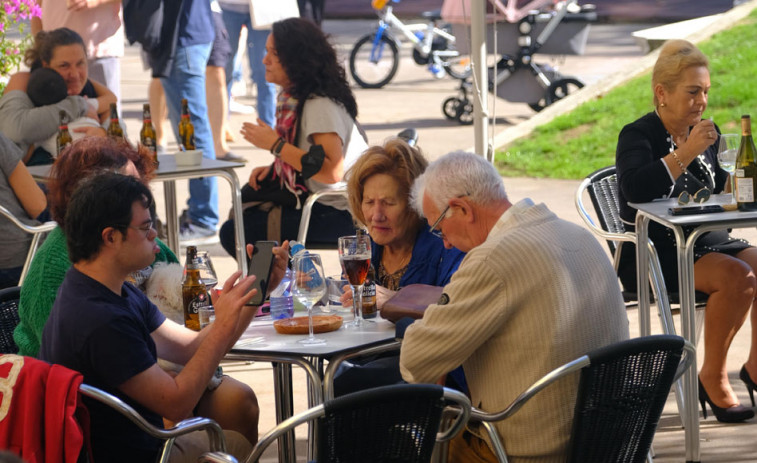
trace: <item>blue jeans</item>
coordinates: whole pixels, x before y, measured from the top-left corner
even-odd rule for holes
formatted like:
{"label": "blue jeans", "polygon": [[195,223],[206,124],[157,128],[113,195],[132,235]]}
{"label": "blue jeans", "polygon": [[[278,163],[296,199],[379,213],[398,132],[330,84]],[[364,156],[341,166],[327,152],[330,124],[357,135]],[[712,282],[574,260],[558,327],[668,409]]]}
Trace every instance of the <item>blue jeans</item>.
{"label": "blue jeans", "polygon": [[[196,149],[203,151],[203,157],[215,159],[214,145],[208,115],[205,87],[205,77],[206,67],[212,44],[213,43],[200,44],[177,48],[170,75],[161,79],[165,94],[170,119],[177,141],[179,140],[178,132],[181,110],[181,100],[185,98],[188,100],[190,116],[195,129]],[[189,180],[189,190],[188,211],[191,221],[204,227],[215,229],[219,220],[217,182],[215,176]]]}
{"label": "blue jeans", "polygon": [[[246,26],[248,31],[247,42],[247,49],[252,77],[257,89],[257,107],[258,117],[271,127],[275,125],[276,91],[275,85],[265,80],[265,67],[262,62],[265,55],[265,43],[271,30],[253,30],[249,13],[241,13],[224,9],[223,18],[228,34],[233,56],[237,54],[240,33],[242,26]],[[234,67],[234,60],[230,59],[226,66],[227,88],[230,96]]]}

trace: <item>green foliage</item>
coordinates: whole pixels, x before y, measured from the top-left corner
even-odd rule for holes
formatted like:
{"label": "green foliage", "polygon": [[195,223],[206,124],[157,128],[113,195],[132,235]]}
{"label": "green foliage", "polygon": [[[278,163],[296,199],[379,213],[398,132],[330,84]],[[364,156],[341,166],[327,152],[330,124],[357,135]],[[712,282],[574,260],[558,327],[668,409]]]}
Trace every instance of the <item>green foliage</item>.
{"label": "green foliage", "polygon": [[[30,32],[26,32],[27,26],[26,22],[33,17],[40,17],[41,9],[34,0],[3,0],[3,5],[0,9],[0,94],[4,90],[7,79],[12,73],[18,70],[23,59],[23,54],[27,47],[31,45],[32,39]],[[13,36],[18,36],[14,40]]]}
{"label": "green foliage", "polygon": [[[578,179],[597,169],[614,163],[617,137],[622,127],[652,110],[651,73],[647,73],[612,90],[602,97],[590,101],[538,128],[529,136],[497,150],[494,161],[503,176],[519,176]],[[705,117],[712,117],[724,132],[738,132],[740,114],[748,114],[757,108],[757,88],[752,84],[757,73],[757,48],[746,44],[757,43],[757,9],[731,29],[716,34],[709,40],[698,45],[709,58],[712,85]]]}

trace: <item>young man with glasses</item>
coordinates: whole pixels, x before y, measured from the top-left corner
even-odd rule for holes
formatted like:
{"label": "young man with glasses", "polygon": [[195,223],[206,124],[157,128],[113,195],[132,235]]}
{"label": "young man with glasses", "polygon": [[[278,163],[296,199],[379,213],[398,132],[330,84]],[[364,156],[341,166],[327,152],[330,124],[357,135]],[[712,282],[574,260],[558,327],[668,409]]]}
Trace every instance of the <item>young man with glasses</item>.
{"label": "young man with glasses", "polygon": [[[217,403],[217,389],[208,392],[207,387],[220,361],[244,330],[255,312],[244,304],[254,293],[249,290],[255,277],[241,277],[237,271],[225,282],[223,295],[214,300],[216,319],[214,323],[198,333],[167,320],[143,293],[125,281],[129,274],[148,265],[158,250],[149,210],[153,199],[149,189],[133,177],[107,173],[88,180],[74,192],[66,213],[65,231],[72,267],[67,273],[43,333],[40,358],[81,372],[86,383],[99,387],[129,403],[153,425],[163,428],[163,417],[174,422],[187,418],[210,402]],[[93,458],[98,461],[123,462],[156,460],[160,444],[115,411],[96,402],[88,403],[91,419]],[[203,451],[207,451],[207,435],[201,431],[176,440],[170,461],[195,461]],[[245,458],[254,442],[249,442],[240,434],[226,430],[228,451],[238,458]],[[282,277],[286,264],[286,247],[277,248],[277,266],[271,281]],[[183,365],[183,369],[174,377],[157,365],[158,357]],[[258,411],[256,403],[253,410],[247,410],[247,419],[257,423]]]}
{"label": "young man with glasses", "polygon": [[[470,153],[452,152],[432,163],[414,183],[412,197],[415,208],[428,218],[436,218],[431,228],[441,236],[447,248],[453,247],[468,253],[447,286],[439,302],[428,307],[422,319],[407,327],[401,349],[400,366],[403,378],[410,383],[434,383],[448,371],[462,364],[473,405],[490,412],[501,411],[524,390],[549,371],[591,350],[629,337],[628,322],[617,278],[603,249],[587,230],[559,218],[544,205],[525,199],[515,204],[509,203],[501,178],[495,168],[482,157]],[[560,461],[566,458],[577,382],[561,381],[542,392],[512,418],[495,424],[513,461]],[[474,430],[457,437],[450,446],[450,461],[496,461],[481,433]]]}

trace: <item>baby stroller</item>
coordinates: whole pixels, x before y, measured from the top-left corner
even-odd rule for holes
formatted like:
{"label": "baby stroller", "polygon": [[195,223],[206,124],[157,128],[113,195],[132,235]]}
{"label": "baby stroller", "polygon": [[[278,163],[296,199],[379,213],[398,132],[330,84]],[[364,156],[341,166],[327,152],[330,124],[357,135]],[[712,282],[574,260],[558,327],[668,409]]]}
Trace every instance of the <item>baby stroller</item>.
{"label": "baby stroller", "polygon": [[[572,54],[579,55],[584,53],[590,24],[597,19],[594,5],[578,5],[577,0],[535,0],[517,9],[517,0],[509,0],[505,6],[500,0],[489,0],[487,22],[498,21],[488,26],[486,32],[487,48],[490,52],[494,50],[494,27],[496,24],[497,52],[499,58],[495,67],[489,67],[489,91],[508,101],[526,103],[537,112],[585,85],[573,76],[564,76],[548,64],[537,63],[534,54],[539,53],[561,55]],[[473,123],[473,105],[469,95],[472,85],[471,76],[461,80],[457,95],[446,99],[442,106],[442,111],[447,118],[465,125]],[[453,33],[458,37],[457,46],[460,53],[469,53],[469,41],[464,37],[470,37],[469,14],[465,15],[459,10],[460,0],[445,0],[441,15],[452,24]]]}

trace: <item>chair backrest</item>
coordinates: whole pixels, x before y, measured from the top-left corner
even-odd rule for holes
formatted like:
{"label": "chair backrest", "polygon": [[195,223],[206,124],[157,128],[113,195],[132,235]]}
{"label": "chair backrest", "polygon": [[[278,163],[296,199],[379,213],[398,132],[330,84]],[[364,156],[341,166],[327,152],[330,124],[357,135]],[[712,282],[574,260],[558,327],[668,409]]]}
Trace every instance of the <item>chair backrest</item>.
{"label": "chair backrest", "polygon": [[0,354],[14,354],[18,352],[18,349],[13,338],[13,332],[20,321],[18,311],[18,306],[21,287],[17,286],[0,290]]}
{"label": "chair backrest", "polygon": [[[676,378],[685,343],[682,337],[669,335],[660,335],[630,339],[589,353],[590,364],[581,370],[570,445],[569,462],[609,461],[621,463],[644,462],[649,451],[656,428],[672,384]],[[687,368],[693,357],[687,354],[686,363],[680,367],[681,371]]]}
{"label": "chair backrest", "polygon": [[[419,384],[401,384],[368,389],[345,395],[300,413],[284,421],[261,438],[247,461],[256,463],[268,445],[281,435],[302,423],[317,419],[317,459],[318,463],[339,462],[359,462],[363,463],[380,462],[429,462],[436,441],[448,440],[461,431],[470,416],[470,402],[464,394],[437,385]],[[442,433],[437,434],[439,430],[442,414],[452,404],[458,419]]]}
{"label": "chair backrest", "polygon": [[[587,176],[588,184],[586,188],[591,200],[602,229],[611,233],[622,233],[626,232],[626,228],[620,217],[619,211],[620,207],[618,196],[618,189],[616,171],[615,166],[609,166],[598,170]],[[611,240],[606,240],[612,254],[615,254],[617,247],[616,241]]]}
{"label": "chair backrest", "polygon": [[25,232],[30,234],[33,236],[21,274],[18,285],[22,285],[32,260],[42,240],[46,234],[54,229],[58,224],[52,220],[36,226],[30,226],[20,221],[16,216],[3,206],[0,204],[0,215],[4,216],[9,219],[12,223]]}

